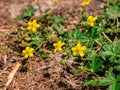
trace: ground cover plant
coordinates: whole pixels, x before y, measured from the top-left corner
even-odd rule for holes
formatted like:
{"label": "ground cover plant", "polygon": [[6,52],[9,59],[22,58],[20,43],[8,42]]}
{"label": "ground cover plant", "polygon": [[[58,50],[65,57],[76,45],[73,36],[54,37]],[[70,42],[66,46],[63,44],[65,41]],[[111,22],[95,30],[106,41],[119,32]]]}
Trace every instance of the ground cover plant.
{"label": "ground cover plant", "polygon": [[[91,0],[86,0],[81,3],[81,7],[79,11],[79,13],[83,16],[79,18],[79,23],[77,23],[74,29],[64,30],[66,29],[62,28],[66,26],[65,22],[64,22],[66,18],[60,17],[60,16],[50,12],[49,8],[43,12],[42,15],[36,18],[34,17],[33,16],[36,10],[32,7],[31,7],[23,12],[23,16],[15,19],[19,20],[23,20],[23,24],[22,25],[18,25],[17,29],[19,29],[14,33],[8,36],[8,37],[12,37],[14,40],[14,44],[16,45],[14,51],[22,57],[24,59],[20,62],[22,63],[32,57],[36,56],[40,56],[44,59],[48,58],[52,58],[57,54],[55,53],[60,53],[62,56],[60,62],[62,64],[68,63],[70,58],[73,57],[77,57],[77,60],[73,60],[79,64],[74,67],[80,69],[80,71],[71,72],[76,75],[83,74],[88,74],[95,77],[92,77],[88,76],[84,81],[83,86],[105,86],[110,90],[119,90],[120,88],[120,73],[119,75],[120,69],[120,22],[120,4],[119,0],[109,0],[107,4],[100,8],[104,11],[101,15],[97,16],[91,15],[86,13],[84,7],[89,4]],[[22,68],[21,66],[21,71],[24,71],[24,64]]]}

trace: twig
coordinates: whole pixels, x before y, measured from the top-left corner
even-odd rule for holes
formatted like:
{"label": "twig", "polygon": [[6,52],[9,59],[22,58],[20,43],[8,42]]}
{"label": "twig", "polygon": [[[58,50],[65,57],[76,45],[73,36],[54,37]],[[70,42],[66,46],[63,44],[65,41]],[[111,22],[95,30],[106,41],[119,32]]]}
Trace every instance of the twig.
{"label": "twig", "polygon": [[7,55],[4,55],[4,63],[6,66],[7,60]]}

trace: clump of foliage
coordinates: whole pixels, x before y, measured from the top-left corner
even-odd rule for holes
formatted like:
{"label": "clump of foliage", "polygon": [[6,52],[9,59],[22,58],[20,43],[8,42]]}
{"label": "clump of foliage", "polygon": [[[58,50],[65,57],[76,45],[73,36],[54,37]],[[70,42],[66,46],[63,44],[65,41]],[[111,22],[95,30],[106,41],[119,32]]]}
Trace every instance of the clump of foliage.
{"label": "clump of foliage", "polygon": [[[14,41],[18,43],[21,48],[20,53],[22,53],[22,56],[26,59],[35,55],[39,55],[43,58],[49,58],[55,55],[55,53],[60,52],[64,55],[64,59],[69,60],[69,58],[73,56],[78,57],[79,57],[80,61],[81,72],[72,72],[75,74],[79,74],[88,73],[93,75],[97,78],[95,79],[92,78],[88,79],[86,78],[84,85],[87,86],[89,85],[94,86],[100,85],[101,86],[109,86],[108,89],[111,90],[119,90],[120,88],[120,73],[119,75],[120,69],[120,18],[120,4],[119,0],[109,0],[109,5],[105,5],[102,9],[104,10],[103,14],[99,16],[94,16],[86,14],[85,10],[81,7],[81,15],[83,15],[75,29],[71,30],[64,31],[64,28],[61,27],[64,26],[64,22],[65,18],[61,18],[60,16],[54,15],[49,13],[49,10],[44,12],[43,13],[40,17],[36,18],[33,19],[33,14],[34,16],[35,9],[31,7],[23,12],[23,16],[24,17],[18,18],[23,20],[26,24],[23,26],[18,26],[18,30],[14,39]],[[84,2],[81,6],[87,5],[88,5],[89,2]]]}

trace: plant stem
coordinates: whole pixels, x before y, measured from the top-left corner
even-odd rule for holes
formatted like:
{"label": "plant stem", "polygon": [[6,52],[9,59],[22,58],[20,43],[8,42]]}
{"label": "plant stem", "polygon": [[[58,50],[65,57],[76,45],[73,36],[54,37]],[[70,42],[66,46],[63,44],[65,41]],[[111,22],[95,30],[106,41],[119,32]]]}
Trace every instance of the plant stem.
{"label": "plant stem", "polygon": [[32,52],[34,52],[40,48],[43,44],[45,42],[43,42]]}
{"label": "plant stem", "polygon": [[107,40],[111,42],[113,41],[111,40],[110,39],[103,31],[102,33]]}
{"label": "plant stem", "polygon": [[102,44],[96,40],[94,41],[101,46],[102,46]]}
{"label": "plant stem", "polygon": [[116,21],[117,25],[117,30],[119,26],[118,16]]}

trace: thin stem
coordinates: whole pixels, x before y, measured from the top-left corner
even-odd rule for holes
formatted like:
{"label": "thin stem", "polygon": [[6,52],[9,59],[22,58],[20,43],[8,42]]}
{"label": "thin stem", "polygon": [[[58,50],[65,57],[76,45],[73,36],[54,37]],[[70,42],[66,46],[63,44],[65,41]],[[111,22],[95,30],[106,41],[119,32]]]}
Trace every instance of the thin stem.
{"label": "thin stem", "polygon": [[111,40],[110,39],[103,31],[102,33],[107,40],[111,42],[113,41]]}
{"label": "thin stem", "polygon": [[32,52],[34,52],[40,48],[43,44],[45,42],[43,42]]}
{"label": "thin stem", "polygon": [[96,40],[94,41],[101,46],[102,46],[102,44]]}
{"label": "thin stem", "polygon": [[119,26],[118,16],[116,21],[117,25],[117,29]]}

